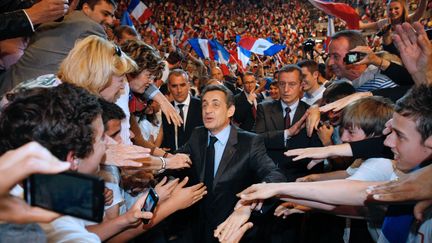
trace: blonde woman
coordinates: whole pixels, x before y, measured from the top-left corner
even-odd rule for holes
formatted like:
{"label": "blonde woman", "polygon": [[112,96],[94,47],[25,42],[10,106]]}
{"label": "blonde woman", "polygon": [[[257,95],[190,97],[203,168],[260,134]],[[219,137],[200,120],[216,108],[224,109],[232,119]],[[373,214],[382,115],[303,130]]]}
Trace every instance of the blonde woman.
{"label": "blonde woman", "polygon": [[362,23],[360,20],[360,29],[365,30],[372,30],[379,31],[377,35],[383,36],[383,46],[384,50],[394,54],[398,54],[399,53],[392,41],[391,33],[394,29],[394,26],[399,25],[405,22],[412,23],[419,20],[423,15],[426,9],[428,0],[420,0],[417,9],[411,14],[408,13],[408,8],[406,0],[387,0],[387,18],[381,19],[375,22],[367,23]]}

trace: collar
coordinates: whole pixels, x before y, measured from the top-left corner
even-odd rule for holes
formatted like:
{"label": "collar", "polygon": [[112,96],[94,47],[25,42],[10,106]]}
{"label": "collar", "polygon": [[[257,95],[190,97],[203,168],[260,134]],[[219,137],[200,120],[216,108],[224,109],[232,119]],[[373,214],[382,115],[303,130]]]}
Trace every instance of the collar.
{"label": "collar", "polygon": [[324,85],[320,85],[320,87],[310,95],[306,92],[305,91],[304,96],[310,99],[310,98],[314,98],[320,95],[325,89]]}
{"label": "collar", "polygon": [[[231,125],[227,125],[222,131],[221,130],[218,134],[214,135],[222,145],[225,145],[227,142],[228,141],[231,129]],[[209,131],[208,134],[208,136],[210,136],[212,135]]]}
{"label": "collar", "polygon": [[174,100],[174,105],[176,108],[178,104],[184,104],[185,106],[189,106],[191,98],[189,93],[187,97],[183,102],[180,103]]}
{"label": "collar", "polygon": [[283,111],[285,111],[285,108],[288,107],[290,108],[291,112],[296,110],[298,106],[299,102],[299,99],[297,99],[297,101],[292,104],[288,106],[286,103],[281,100],[280,101],[282,108]]}

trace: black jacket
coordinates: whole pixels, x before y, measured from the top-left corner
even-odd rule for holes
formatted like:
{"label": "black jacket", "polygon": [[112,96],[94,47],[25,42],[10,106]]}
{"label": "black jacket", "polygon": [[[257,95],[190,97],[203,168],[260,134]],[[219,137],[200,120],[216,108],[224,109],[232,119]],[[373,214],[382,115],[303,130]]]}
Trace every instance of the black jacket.
{"label": "black jacket", "polygon": [[34,1],[24,0],[2,0],[0,3],[0,40],[8,39],[23,36],[30,36],[33,32],[30,22],[23,10],[32,6]]}

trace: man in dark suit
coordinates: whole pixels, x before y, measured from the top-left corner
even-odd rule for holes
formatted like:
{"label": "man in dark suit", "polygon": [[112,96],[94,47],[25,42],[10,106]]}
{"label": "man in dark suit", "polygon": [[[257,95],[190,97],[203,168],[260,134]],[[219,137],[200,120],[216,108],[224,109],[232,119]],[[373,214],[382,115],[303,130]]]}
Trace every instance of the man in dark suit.
{"label": "man in dark suit", "polygon": [[[189,170],[191,183],[204,182],[207,187],[208,193],[200,204],[196,217],[192,222],[195,242],[213,242],[217,241],[213,236],[213,232],[219,224],[223,222],[232,212],[238,200],[235,194],[255,182],[280,182],[285,181],[285,177],[279,172],[274,163],[267,155],[262,137],[230,125],[230,119],[235,111],[233,96],[229,89],[221,85],[210,85],[203,90],[202,97],[202,112],[204,127],[195,128],[189,140],[179,151],[190,155],[192,166]],[[250,214],[252,209],[248,206],[241,209],[246,210],[245,214]]]}
{"label": "man in dark suit", "polygon": [[242,76],[243,88],[243,92],[240,93],[234,96],[235,101],[235,105],[234,122],[238,124],[240,128],[248,131],[252,131],[255,121],[256,117],[257,105],[262,99],[261,95],[254,92],[256,88],[257,83],[254,74],[251,72],[247,72]]}
{"label": "man in dark suit", "polygon": [[302,96],[301,86],[302,74],[301,69],[296,65],[287,65],[280,69],[278,81],[281,96],[280,100],[260,103],[257,109],[257,115],[255,131],[264,137],[266,147],[269,155],[282,170],[289,181],[294,181],[299,177],[312,173],[320,173],[322,169],[322,163],[315,166],[310,170],[306,167],[311,160],[305,160],[294,162],[282,153],[290,149],[322,146],[321,142],[316,134],[309,138],[306,134],[306,129],[301,129],[300,123],[305,119],[304,114],[310,106],[299,100]]}
{"label": "man in dark suit", "polygon": [[[323,168],[323,163],[318,164],[309,169],[308,164],[312,161],[309,159],[294,162],[291,158],[284,156],[284,152],[290,149],[321,146],[322,144],[316,133],[309,138],[306,133],[306,129],[302,128],[302,124],[306,118],[305,114],[309,106],[300,100],[302,96],[301,83],[303,76],[300,68],[296,65],[286,65],[279,70],[278,80],[278,84],[280,92],[280,100],[264,102],[258,104],[255,131],[259,134],[264,137],[268,155],[273,159],[279,168],[283,171],[289,182],[294,181],[298,178],[313,173],[321,173]],[[289,216],[286,220],[275,218],[268,219],[269,231],[270,229],[268,241],[276,243],[283,242],[297,242],[301,241],[302,225],[304,222],[303,215],[297,214]]]}
{"label": "man in dark suit", "polygon": [[170,149],[170,151],[174,151],[183,145],[189,138],[194,128],[203,125],[201,113],[201,101],[198,99],[190,95],[190,84],[188,74],[183,70],[179,69],[175,69],[168,75],[168,88],[174,99],[172,104],[180,115],[184,122],[181,127],[176,127],[173,123],[169,124],[165,116],[162,117],[163,135],[163,141],[161,147]]}

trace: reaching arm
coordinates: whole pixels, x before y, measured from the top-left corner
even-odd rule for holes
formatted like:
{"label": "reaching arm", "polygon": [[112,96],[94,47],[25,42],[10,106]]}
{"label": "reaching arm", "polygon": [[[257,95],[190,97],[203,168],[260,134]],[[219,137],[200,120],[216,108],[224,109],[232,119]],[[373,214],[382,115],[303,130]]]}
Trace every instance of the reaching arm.
{"label": "reaching arm", "polygon": [[419,0],[419,3],[417,8],[414,13],[410,14],[409,17],[409,22],[413,23],[421,19],[424,14],[425,13],[428,1],[429,0]]}

